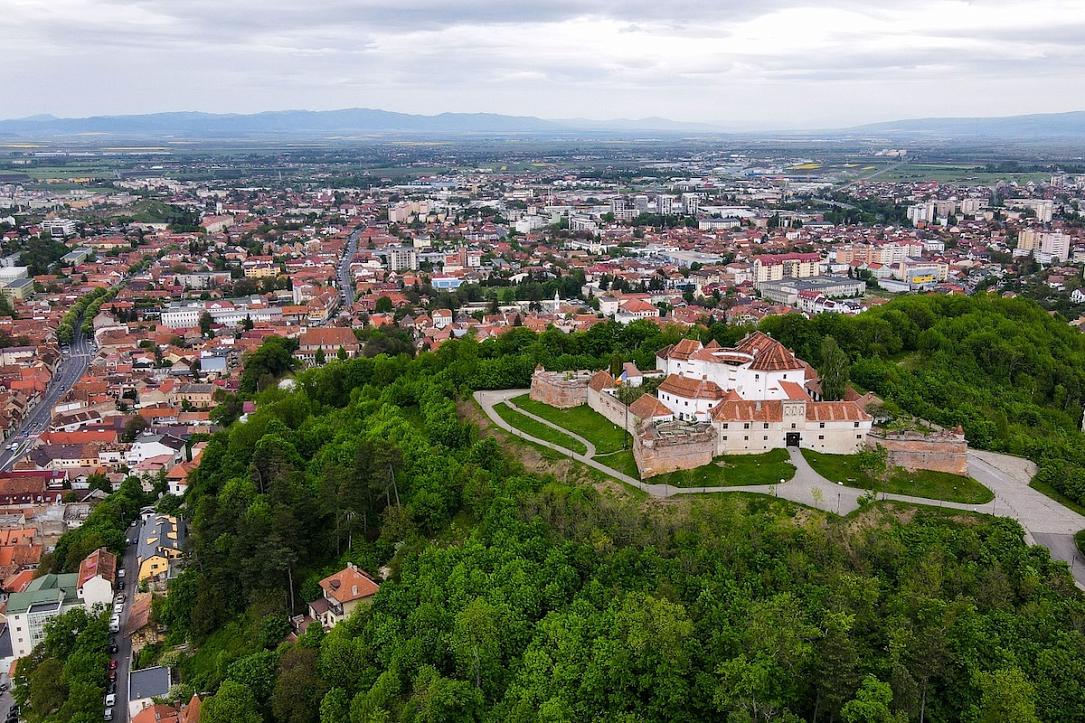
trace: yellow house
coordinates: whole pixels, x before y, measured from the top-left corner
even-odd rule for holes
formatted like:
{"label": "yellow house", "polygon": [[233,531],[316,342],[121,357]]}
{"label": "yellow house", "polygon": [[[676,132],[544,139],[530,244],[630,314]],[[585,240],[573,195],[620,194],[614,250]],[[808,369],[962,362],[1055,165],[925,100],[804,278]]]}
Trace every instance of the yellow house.
{"label": "yellow house", "polygon": [[184,531],[183,522],[174,517],[164,514],[152,513],[143,517],[140,529],[137,549],[138,581],[169,577],[175,562],[182,554]]}

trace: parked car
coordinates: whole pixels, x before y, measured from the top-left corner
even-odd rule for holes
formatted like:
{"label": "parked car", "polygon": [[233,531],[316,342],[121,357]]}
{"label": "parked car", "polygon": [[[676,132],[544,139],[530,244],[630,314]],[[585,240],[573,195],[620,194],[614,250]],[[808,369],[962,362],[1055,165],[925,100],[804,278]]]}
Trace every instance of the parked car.
{"label": "parked car", "polygon": [[113,671],[117,669],[118,667],[118,660],[114,658],[110,660],[109,665],[109,670]]}
{"label": "parked car", "polygon": [[113,710],[110,706],[104,709],[104,715],[103,719],[106,721],[113,721]]}
{"label": "parked car", "polygon": [[111,618],[109,622],[109,631],[113,633],[119,632],[119,616],[115,614]]}
{"label": "parked car", "polygon": [[113,611],[115,615],[120,615],[123,611],[123,607],[124,607],[122,603],[118,603],[113,606]]}
{"label": "parked car", "polygon": [[114,694],[116,691],[116,681],[109,681],[107,688],[107,693]]}
{"label": "parked car", "polygon": [[117,571],[118,578],[124,579],[125,575],[125,571],[126,572],[124,568],[119,568]]}
{"label": "parked car", "polygon": [[115,642],[111,642],[109,646],[109,653],[112,654],[116,654],[118,651],[118,647]]}
{"label": "parked car", "polygon": [[117,671],[115,670],[110,670],[108,673],[108,679],[111,681],[115,681],[117,677]]}
{"label": "parked car", "polygon": [[106,707],[111,707],[115,704],[116,698],[115,693],[111,693],[106,695],[105,699],[105,703]]}

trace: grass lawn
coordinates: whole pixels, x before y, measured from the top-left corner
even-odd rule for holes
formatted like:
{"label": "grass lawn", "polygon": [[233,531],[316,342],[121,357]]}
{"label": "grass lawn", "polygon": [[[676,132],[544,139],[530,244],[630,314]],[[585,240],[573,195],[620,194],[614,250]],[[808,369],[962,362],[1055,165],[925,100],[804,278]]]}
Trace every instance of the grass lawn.
{"label": "grass lawn", "polygon": [[503,402],[493,407],[501,418],[513,427],[536,438],[544,440],[583,455],[587,450],[581,442],[565,434],[532,419],[511,408]]}
{"label": "grass lawn", "polygon": [[625,431],[586,405],[565,409],[559,409],[530,399],[528,393],[511,399],[513,404],[524,410],[549,421],[586,439],[595,445],[597,453],[601,455],[621,450],[632,445],[631,438]]}
{"label": "grass lawn", "polygon": [[[794,477],[795,470],[785,449],[777,449],[764,454],[750,455],[730,455],[719,457],[709,464],[698,468],[673,472],[647,478],[645,482],[665,484],[681,487],[741,486],[746,485],[773,484]],[[637,479],[641,479],[631,449],[613,454],[596,456],[594,460]]]}
{"label": "grass lawn", "polygon": [[593,458],[593,460],[632,477],[639,480],[640,478],[639,471],[636,464],[632,450],[630,449],[606,455],[600,455]]}
{"label": "grass lawn", "polygon": [[983,504],[993,499],[993,494],[979,482],[969,477],[925,470],[913,472],[898,469],[892,473],[887,481],[879,482],[859,469],[855,455],[822,454],[808,449],[801,449],[802,454],[816,472],[834,482],[841,482],[847,486],[946,501],[970,504]]}
{"label": "grass lawn", "polygon": [[694,469],[677,471],[647,478],[648,483],[663,483],[681,487],[694,487],[764,485],[777,484],[781,480],[790,480],[794,475],[796,470],[789,460],[789,455],[785,449],[775,449],[763,454],[739,455],[727,455],[716,458],[712,463]]}

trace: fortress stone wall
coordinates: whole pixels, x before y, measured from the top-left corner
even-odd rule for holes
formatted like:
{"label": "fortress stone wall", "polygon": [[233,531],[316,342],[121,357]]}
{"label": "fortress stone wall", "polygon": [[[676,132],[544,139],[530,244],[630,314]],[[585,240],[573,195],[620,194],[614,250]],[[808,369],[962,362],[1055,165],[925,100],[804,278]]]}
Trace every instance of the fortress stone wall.
{"label": "fortress stone wall", "polygon": [[613,395],[601,390],[597,390],[589,387],[587,394],[587,404],[594,410],[616,425],[625,429],[630,433],[635,435],[640,420],[628,411],[628,407]]}
{"label": "fortress stone wall", "polygon": [[875,430],[869,434],[868,444],[884,446],[888,453],[888,464],[892,467],[900,467],[910,470],[928,470],[944,472],[960,475],[967,475],[967,442],[960,428],[956,430],[941,430],[926,434],[914,431],[892,433]]}
{"label": "fortress stone wall", "polygon": [[712,462],[716,444],[716,432],[710,425],[675,421],[644,424],[634,436],[634,456],[642,479],[674,471],[699,467]]}
{"label": "fortress stone wall", "polygon": [[592,373],[583,371],[573,372],[551,372],[538,368],[534,373],[531,380],[530,399],[558,408],[570,408],[582,405],[587,403],[588,382]]}

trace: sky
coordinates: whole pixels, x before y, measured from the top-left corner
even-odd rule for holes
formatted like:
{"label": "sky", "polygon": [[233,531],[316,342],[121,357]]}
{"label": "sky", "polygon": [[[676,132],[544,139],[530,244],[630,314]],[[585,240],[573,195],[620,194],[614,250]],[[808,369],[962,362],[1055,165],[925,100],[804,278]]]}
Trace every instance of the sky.
{"label": "sky", "polygon": [[531,3],[499,0],[2,0],[5,30],[0,91],[0,118],[47,114],[69,117],[185,110],[222,112],[363,107],[414,113],[489,112],[557,118],[665,118],[708,123],[730,130],[831,128],[883,120],[933,116],[992,116],[1085,109],[1085,0],[1057,0],[946,2],[878,0],[707,0],[543,0]]}

